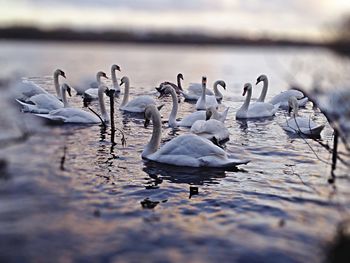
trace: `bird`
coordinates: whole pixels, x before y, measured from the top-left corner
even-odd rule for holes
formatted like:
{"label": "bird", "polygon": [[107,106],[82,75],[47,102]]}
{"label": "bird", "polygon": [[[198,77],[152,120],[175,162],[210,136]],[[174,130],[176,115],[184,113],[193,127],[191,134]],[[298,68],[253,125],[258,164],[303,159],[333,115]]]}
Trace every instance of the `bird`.
{"label": "bird", "polygon": [[250,104],[251,97],[252,93],[252,86],[250,83],[246,83],[244,86],[242,97],[243,95],[244,97],[247,93],[246,99],[244,103],[241,107],[236,113],[236,119],[240,119],[261,118],[270,117],[274,116],[277,111],[279,107],[279,104],[275,105],[274,105],[270,103],[261,102],[257,102]]}
{"label": "bird", "polygon": [[[200,97],[202,93],[202,85],[199,83],[191,83],[188,89],[188,91],[187,93],[183,92],[182,93],[185,99],[190,101],[193,100],[198,100]],[[212,90],[206,89],[206,95],[212,96],[215,95],[217,101],[221,101],[223,98],[223,94],[219,91],[218,86],[219,85],[226,89],[226,83],[222,80],[218,80],[214,82],[213,87],[214,92],[210,91]]]}
{"label": "bird", "polygon": [[[71,96],[71,89],[66,83],[61,86],[61,91],[63,102],[65,107],[49,112],[49,114],[35,114],[35,115],[49,120],[58,123],[62,124],[66,123],[85,124],[93,124],[100,123],[101,119],[93,113],[84,111],[84,110],[77,108],[69,107],[66,96],[66,92]],[[99,100],[99,104],[103,122],[109,122],[109,117],[106,110],[104,102],[103,93],[109,89],[104,85],[100,85],[98,89]]]}
{"label": "bird", "polygon": [[196,103],[196,109],[199,110],[205,110],[210,107],[213,107],[218,108],[218,103],[215,96],[206,95],[206,86],[207,80],[205,76],[203,76],[202,79],[202,93]]}
{"label": "bird", "polygon": [[288,113],[292,113],[292,116],[286,120],[286,122],[282,124],[282,128],[287,131],[296,134],[300,134],[308,136],[312,136],[319,137],[322,130],[324,129],[325,125],[319,125],[312,121],[309,117],[299,116],[298,111],[299,106],[298,105],[298,101],[296,97],[293,96],[289,98],[288,102],[289,106]]}
{"label": "bird", "polygon": [[177,84],[175,84],[171,82],[167,81],[163,82],[158,86],[160,87],[156,87],[157,92],[158,91],[161,90],[164,85],[168,85],[172,86],[177,94],[180,95],[183,90],[181,82],[184,78],[183,79],[183,75],[182,73],[178,73],[177,76]]}
{"label": "bird", "polygon": [[111,67],[111,75],[113,86],[113,88],[116,90],[114,91],[120,93],[120,86],[117,79],[116,74],[116,70],[121,71],[120,66],[115,64],[114,63]]}
{"label": "bird", "polygon": [[[19,100],[24,102],[28,101],[29,103],[30,98],[34,96],[34,95],[43,94],[49,95],[49,94],[46,90],[34,83],[35,82],[25,80],[20,82],[16,85],[14,90],[15,98]],[[60,100],[61,96],[60,91],[59,76],[66,78],[65,72],[60,69],[56,69],[54,72],[53,76],[54,80],[54,85],[57,96]]]}
{"label": "bird", "polygon": [[215,144],[219,145],[229,141],[229,135],[230,135],[228,130],[223,123],[215,119],[211,118],[213,113],[212,110],[216,108],[210,108],[206,110],[206,119],[204,120],[197,120],[192,126],[190,130],[190,132],[202,137],[203,137],[214,142]]}
{"label": "bird", "polygon": [[[277,95],[272,98],[269,102],[270,103],[275,105],[279,103],[279,107],[283,109],[288,109],[288,99],[292,96],[296,97],[298,102],[299,107],[304,107],[308,101],[308,99],[301,91],[293,89],[289,89],[289,90],[284,91]],[[257,102],[264,102],[267,94],[268,86],[268,79],[266,75],[262,74],[257,79],[256,85],[260,83],[261,82],[263,82],[263,88],[259,98],[258,98]]]}
{"label": "bird", "polygon": [[[166,94],[170,94],[172,98],[172,108],[168,121],[169,127],[173,128],[182,127],[191,127],[195,121],[200,120],[205,120],[206,118],[206,111],[196,111],[184,117],[182,120],[178,121],[177,122],[176,117],[178,109],[178,102],[177,97],[175,91],[172,86],[168,85],[164,85],[160,90],[160,94],[159,98],[166,95]],[[227,115],[229,108],[225,108],[227,109],[222,113],[219,113],[216,109],[215,107],[211,107],[212,117],[212,118],[224,123],[227,116]]]}
{"label": "bird", "polygon": [[141,155],[143,159],[160,163],[171,165],[187,167],[208,167],[224,169],[234,168],[238,165],[242,164],[246,164],[250,161],[246,159],[240,159],[233,156],[229,156],[225,151],[208,140],[194,134],[183,134],[167,142],[159,149],[161,138],[161,117],[155,105],[148,105],[145,110],[145,122],[144,127],[147,128],[152,118],[153,130],[151,138],[148,144],[144,148]]}
{"label": "bird", "polygon": [[87,89],[84,93],[83,96],[85,99],[92,100],[98,99],[98,89],[99,87],[102,83],[101,78],[103,77],[107,79],[109,79],[108,78],[105,72],[101,71],[98,71],[96,75],[96,79],[97,83],[96,87]]}
{"label": "bird", "polygon": [[128,77],[124,76],[121,80],[120,86],[124,84],[125,87],[124,92],[123,99],[120,105],[119,109],[123,111],[137,113],[142,113],[144,112],[146,107],[151,104],[156,105],[156,101],[150,96],[146,95],[138,96],[130,101],[129,100],[129,94],[130,82]]}

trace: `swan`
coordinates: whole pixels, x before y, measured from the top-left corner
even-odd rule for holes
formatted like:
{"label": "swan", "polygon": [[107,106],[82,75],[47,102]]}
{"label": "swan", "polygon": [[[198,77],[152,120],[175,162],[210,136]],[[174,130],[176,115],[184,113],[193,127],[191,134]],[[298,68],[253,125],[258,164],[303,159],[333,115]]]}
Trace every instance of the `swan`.
{"label": "swan", "polygon": [[236,113],[236,119],[260,118],[261,118],[274,116],[277,111],[279,107],[279,104],[275,105],[269,103],[261,102],[257,102],[250,104],[251,97],[252,93],[252,86],[249,82],[244,85],[244,90],[242,95],[243,97],[247,93],[246,99],[244,103],[241,107]]}
{"label": "swan", "polygon": [[[49,95],[49,93],[44,89],[31,81],[25,80],[21,82],[15,87],[16,99],[18,99],[23,101],[27,101],[30,98],[35,95],[41,94],[45,94]],[[54,80],[54,85],[56,92],[58,98],[61,98],[59,80],[59,76],[66,78],[65,72],[59,69],[56,69],[53,76]]]}
{"label": "swan", "polygon": [[197,120],[192,126],[190,130],[190,132],[191,132],[197,135],[213,141],[217,144],[221,144],[228,141],[229,139],[229,132],[228,130],[223,123],[215,119],[211,119],[212,115],[212,108],[210,108],[206,110],[206,120]]}
{"label": "swan", "polygon": [[111,75],[112,79],[113,87],[115,90],[115,91],[119,93],[120,91],[120,86],[117,80],[116,74],[116,70],[121,71],[120,67],[118,65],[114,64],[113,64],[111,68]]}
{"label": "swan", "polygon": [[[176,118],[177,113],[178,109],[178,102],[177,97],[175,91],[172,86],[168,85],[164,85],[161,90],[159,90],[160,94],[162,94],[158,97],[161,97],[167,94],[170,94],[172,98],[172,109],[170,114],[169,117],[168,123],[170,128],[183,127],[190,127],[198,120],[205,120],[206,118],[206,111],[197,111],[190,114],[184,117],[181,121],[177,121]],[[227,107],[225,111],[223,113],[219,113],[216,109],[215,107],[211,107],[212,117],[212,118],[217,120],[223,123],[226,119],[229,108]]]}
{"label": "swan", "polygon": [[21,100],[16,99],[16,100],[22,107],[22,111],[26,112],[37,113],[46,114],[53,110],[59,109],[64,107],[64,102],[60,101],[56,96],[50,94],[42,93],[33,96],[26,100],[26,102],[22,102]]}
{"label": "swan", "polygon": [[299,116],[298,111],[298,101],[296,97],[292,96],[293,97],[290,97],[288,101],[289,107],[288,111],[290,114],[293,109],[292,117],[288,118],[286,122],[282,124],[282,128],[287,131],[292,133],[313,136],[319,136],[325,125],[319,125],[312,121],[310,118],[306,117]]}
{"label": "swan", "polygon": [[213,107],[218,108],[218,103],[215,97],[216,96],[212,96],[206,95],[206,77],[202,77],[202,93],[199,99],[197,100],[196,105],[196,109],[199,110],[205,110],[210,107]]}
{"label": "swan", "polygon": [[174,89],[176,93],[180,95],[183,91],[181,83],[181,80],[183,80],[183,75],[182,73],[178,73],[177,78],[177,85],[171,82],[166,81],[160,84],[156,89],[158,92],[164,87],[162,86],[168,85],[172,86]]}
{"label": "swan", "polygon": [[[198,100],[200,97],[202,93],[202,85],[198,83],[191,83],[188,89],[188,91],[187,93],[183,92],[182,93],[186,100]],[[226,89],[226,83],[222,80],[218,80],[214,82],[213,87],[214,92],[213,92],[210,90],[206,89],[206,95],[212,96],[215,95],[217,101],[221,101],[223,98],[223,96],[221,92],[219,91],[218,86],[219,85]]]}
{"label": "swan", "polygon": [[121,80],[121,81],[120,85],[124,84],[125,86],[124,94],[122,102],[119,108],[121,110],[129,112],[138,113],[142,113],[144,112],[146,107],[151,104],[156,104],[156,101],[150,96],[145,95],[139,96],[130,101],[128,101],[129,97],[129,90],[130,82],[128,77],[124,76]]}
{"label": "swan", "polygon": [[99,71],[98,73],[97,71],[96,78],[97,83],[96,87],[87,89],[84,93],[83,96],[85,98],[93,100],[94,99],[98,99],[98,89],[101,84],[102,84],[101,77],[108,79],[108,78],[105,72],[101,71]]}
{"label": "swan", "polygon": [[[66,107],[51,111],[49,114],[36,114],[37,116],[48,119],[55,122],[62,123],[70,123],[89,124],[93,124],[101,122],[100,118],[93,113],[87,112],[81,109],[69,107],[67,101],[66,92],[70,93],[70,87],[66,84],[61,85],[61,90],[62,98],[65,106]],[[106,110],[104,102],[104,98],[103,93],[108,90],[106,86],[100,85],[98,89],[99,97],[99,104],[103,121],[108,123],[109,117]]]}
{"label": "swan", "polygon": [[[275,105],[279,103],[280,103],[280,108],[284,109],[288,109],[288,101],[291,96],[293,96],[297,98],[298,103],[299,107],[304,107],[308,101],[308,98],[300,91],[292,89],[289,90],[285,91],[284,91],[277,95],[272,98],[269,102],[270,103]],[[261,82],[263,82],[263,88],[259,98],[258,98],[257,102],[264,102],[265,100],[268,88],[268,80],[267,76],[263,74],[264,75],[260,75],[257,79],[256,85]]]}
{"label": "swan", "polygon": [[145,147],[141,155],[143,159],[153,161],[170,165],[190,167],[202,167],[225,168],[233,168],[237,165],[242,164],[247,164],[249,160],[235,158],[232,156],[228,156],[224,150],[210,142],[210,141],[194,134],[183,134],[171,140],[165,144],[159,149],[161,138],[161,119],[160,114],[155,105],[148,105],[145,111],[145,127],[147,127],[151,118],[153,123],[153,130],[151,138],[149,142]]}

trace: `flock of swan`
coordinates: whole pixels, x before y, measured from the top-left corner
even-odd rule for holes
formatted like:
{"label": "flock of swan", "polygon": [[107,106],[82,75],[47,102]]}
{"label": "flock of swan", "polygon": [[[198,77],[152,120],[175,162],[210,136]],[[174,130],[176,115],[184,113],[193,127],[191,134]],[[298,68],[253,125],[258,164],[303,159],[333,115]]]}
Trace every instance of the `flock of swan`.
{"label": "flock of swan", "polygon": [[[65,83],[60,84],[60,77],[66,78],[65,73],[58,68],[54,73],[54,84],[56,95],[51,94],[41,87],[30,81],[23,80],[15,89],[16,101],[22,106],[22,111],[33,113],[38,117],[62,124],[67,123],[90,124],[100,123],[101,119],[108,124],[110,118],[105,106],[104,97],[111,88],[120,94],[122,85],[124,88],[123,97],[118,110],[139,114],[145,117],[145,128],[152,120],[153,128],[151,139],[142,151],[142,158],[148,160],[171,165],[191,167],[202,167],[231,168],[241,164],[246,164],[251,160],[241,159],[227,153],[221,146],[229,140],[230,133],[225,124],[229,108],[228,107],[222,112],[218,112],[218,105],[225,98],[218,88],[226,89],[226,83],[222,80],[214,81],[213,91],[207,89],[207,82],[206,77],[202,77],[202,83],[191,83],[186,92],[182,87],[183,74],[177,74],[177,83],[163,82],[156,88],[159,94],[159,98],[170,95],[172,100],[172,107],[168,120],[168,126],[172,128],[185,127],[189,128],[189,133],[180,135],[161,146],[162,121],[157,102],[153,96],[142,95],[129,99],[130,82],[129,78],[125,76],[121,78],[119,83],[115,72],[121,69],[118,65],[112,65],[111,70],[112,87],[108,87],[101,79],[108,78],[105,72],[99,71],[96,75],[96,83],[94,87],[77,90],[84,98],[93,99],[98,99],[101,117],[79,108],[70,107],[67,95],[71,96],[71,87]],[[324,126],[315,124],[309,116],[300,116],[298,112],[299,107],[304,107],[308,100],[300,90],[287,90],[273,97],[269,102],[265,102],[268,89],[268,79],[266,75],[262,75],[257,78],[256,86],[263,81],[262,93],[258,99],[252,103],[252,85],[248,83],[244,84],[243,93],[245,100],[243,104],[236,112],[236,119],[260,119],[274,116],[278,110],[288,110],[290,116],[282,126],[284,130],[309,136],[319,136]],[[178,121],[177,116],[180,96],[184,97],[186,101],[196,101],[195,106],[196,110]]]}

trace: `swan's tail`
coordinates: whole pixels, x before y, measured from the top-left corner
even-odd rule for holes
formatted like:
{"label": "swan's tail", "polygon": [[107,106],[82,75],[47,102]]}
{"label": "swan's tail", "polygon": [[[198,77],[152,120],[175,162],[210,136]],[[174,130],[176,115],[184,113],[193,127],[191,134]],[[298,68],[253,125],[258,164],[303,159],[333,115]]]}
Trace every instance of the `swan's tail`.
{"label": "swan's tail", "polygon": [[15,100],[22,106],[22,111],[25,112],[38,113],[45,114],[49,113],[49,110],[45,109],[38,109],[36,105],[34,104],[27,103],[22,101],[18,99]]}
{"label": "swan's tail", "polygon": [[273,115],[277,112],[281,104],[280,102],[276,104],[274,104],[274,108],[272,112],[273,112]]}

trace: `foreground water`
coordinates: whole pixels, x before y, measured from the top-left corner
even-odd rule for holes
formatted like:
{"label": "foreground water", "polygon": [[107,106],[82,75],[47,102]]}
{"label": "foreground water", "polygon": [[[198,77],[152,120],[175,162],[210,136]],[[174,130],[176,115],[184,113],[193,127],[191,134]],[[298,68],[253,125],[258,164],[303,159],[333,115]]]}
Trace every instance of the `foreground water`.
{"label": "foreground water", "polygon": [[[137,94],[154,94],[154,86],[165,80],[174,80],[177,73],[182,72],[185,78],[184,87],[190,82],[199,82],[202,75],[207,75],[210,84],[216,79],[224,79],[228,85],[220,111],[226,106],[231,107],[226,124],[232,136],[225,150],[252,159],[251,163],[235,171],[197,170],[162,166],[142,161],[140,155],[152,132],[151,128],[145,129],[141,118],[116,112],[116,125],[126,134],[127,146],[123,147],[118,133],[115,147],[110,142],[110,131],[98,126],[42,126],[28,114],[18,115],[27,120],[28,128],[37,131],[26,140],[1,149],[0,208],[0,255],[3,262],[38,262],[42,261],[63,262],[111,262],[181,262],[185,261],[204,262],[319,262],[323,260],[338,223],[347,218],[349,209],[349,187],[348,168],[340,165],[337,171],[336,187],[328,183],[331,157],[327,150],[314,141],[291,136],[283,131],[280,125],[286,119],[286,113],[280,110],[274,119],[251,122],[235,121],[235,112],[243,102],[242,87],[245,82],[254,82],[262,72],[270,76],[269,98],[287,88],[286,74],[300,70],[300,62],[312,64],[322,61],[330,61],[334,64],[339,63],[338,58],[324,50],[272,49],[246,49],[232,48],[222,49],[193,47],[189,48],[110,45],[11,43],[0,43],[1,54],[0,65],[5,76],[15,71],[53,92],[51,73],[58,67],[66,72],[67,82],[74,86],[95,75],[98,70],[109,72],[110,64],[117,63],[122,67],[122,74],[130,77],[133,97]],[[163,142],[188,131],[184,129],[172,130],[163,125]],[[311,103],[301,113],[312,115],[317,123],[326,123],[325,117],[319,112],[313,110]],[[332,144],[332,129],[327,125],[322,134],[322,143]],[[179,118],[194,110],[194,104],[181,102]],[[162,113],[165,121],[171,106],[170,97],[158,103],[166,103]],[[82,107],[82,102],[78,95],[70,99],[72,105]],[[5,104],[0,104],[2,115],[11,114]],[[252,90],[256,98],[262,88]],[[91,107],[98,108],[94,102]],[[116,99],[117,106],[121,99]]]}

